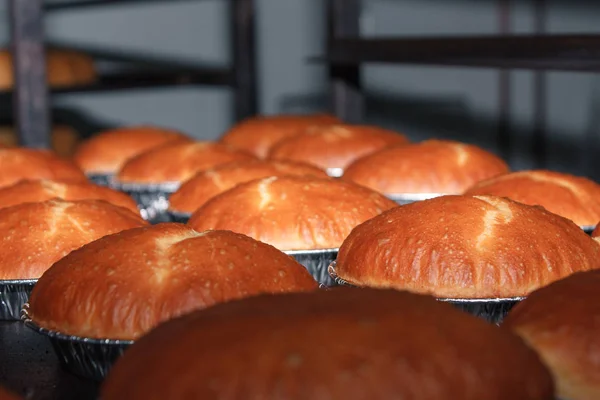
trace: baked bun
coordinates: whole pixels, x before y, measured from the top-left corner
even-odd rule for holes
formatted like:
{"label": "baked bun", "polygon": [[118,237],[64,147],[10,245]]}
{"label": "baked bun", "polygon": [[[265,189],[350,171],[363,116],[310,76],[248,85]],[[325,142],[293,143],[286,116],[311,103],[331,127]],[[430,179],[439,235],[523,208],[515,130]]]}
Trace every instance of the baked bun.
{"label": "baked bun", "polygon": [[[51,134],[52,150],[58,155],[62,157],[71,157],[80,139],[80,135],[76,130],[69,126],[65,125],[54,125]],[[19,147],[18,136],[15,127],[9,125],[7,126],[0,126],[0,147]]]}
{"label": "baked bun", "polygon": [[321,179],[309,177],[271,177],[242,184],[210,200],[192,214],[188,224],[196,230],[221,229],[230,230],[244,234],[274,246],[281,250],[305,250],[338,248],[346,237],[355,226],[395,206],[394,202],[375,192],[359,186],[330,179]]}
{"label": "baked bun", "polygon": [[354,229],[340,248],[335,269],[338,276],[344,280],[361,286],[388,287],[432,294],[442,298],[510,298],[524,296],[536,289],[576,272],[600,268],[600,246],[571,221],[538,207],[524,205],[507,199],[489,196],[443,196],[437,198],[398,207],[368,221]]}
{"label": "baked bun", "polygon": [[47,180],[24,180],[14,185],[2,188],[0,188],[0,208],[4,208],[24,203],[37,202],[41,202],[56,198],[69,201],[88,200],[103,200],[114,205],[126,208],[137,214],[139,213],[136,202],[130,197],[124,193],[100,186],[89,183],[69,182],[58,182]]}
{"label": "baked bun", "polygon": [[148,151],[128,160],[117,174],[117,179],[121,182],[138,183],[183,182],[199,172],[230,162],[251,160],[255,158],[247,153],[219,143],[204,141],[179,143],[162,146]]}
{"label": "baked bun", "polygon": [[496,156],[476,146],[450,141],[428,140],[420,143],[405,145],[383,150],[361,158],[349,166],[344,173],[344,179],[354,182],[389,195],[411,193],[461,194],[467,189],[480,181],[508,172],[508,167],[505,162]]}
{"label": "baked bun", "polygon": [[596,225],[596,227],[592,233],[592,237],[596,238],[600,237],[600,223]]}
{"label": "baked bun", "polygon": [[124,208],[96,200],[84,200],[76,202],[69,202],[56,199],[38,203],[25,203],[11,207],[0,209],[0,232],[5,232],[0,237],[0,279],[35,279],[41,276],[50,266],[73,250],[102,237],[128,229],[143,226],[147,224],[141,217]]}
{"label": "baked bun", "polygon": [[283,139],[295,135],[304,129],[309,126],[321,124],[332,124],[340,122],[337,118],[326,114],[316,114],[314,115],[286,115],[253,117],[238,123],[222,136],[221,142],[246,151],[260,158],[265,158],[273,145]]}
{"label": "baked bun", "polygon": [[71,335],[96,338],[135,339],[159,323],[192,310],[211,306],[216,303],[258,294],[314,290],[317,284],[303,266],[274,248],[245,236],[226,231],[197,232],[182,224],[160,224],[153,226],[129,230],[97,240],[70,254],[55,264],[43,275],[34,288],[29,301],[29,313],[32,320],[42,327]]}
{"label": "baked bun", "polygon": [[552,400],[554,388],[550,374],[533,351],[515,336],[429,297],[402,292],[337,288],[313,293],[256,297],[228,303],[190,314],[164,324],[134,344],[114,366],[101,389],[101,397],[105,400],[201,399],[228,400],[255,399],[341,399],[356,400],[421,399],[454,400],[509,399]]}
{"label": "baked bun", "polygon": [[75,162],[87,173],[95,173],[112,174],[118,171],[127,160],[151,149],[170,143],[191,142],[192,139],[177,131],[153,126],[128,126],[109,130],[101,132],[84,142],[78,147],[74,157]]}
{"label": "baked bun", "polygon": [[[272,147],[268,157],[273,159],[288,160],[307,162],[323,169],[339,169],[343,171],[348,165],[357,159],[384,148],[408,143],[408,138],[396,132],[374,126],[340,125],[325,125],[308,127],[299,134],[280,141]],[[337,175],[341,174],[336,171]]]}
{"label": "baked bun", "polygon": [[50,151],[24,148],[0,148],[0,187],[4,187],[12,185],[22,180],[27,179],[31,180],[44,179],[75,182],[87,182],[85,175],[75,164],[68,160],[62,158]]}
{"label": "baked bun", "polygon": [[274,176],[311,176],[321,178],[328,178],[327,174],[322,170],[310,165],[303,163],[280,161],[252,160],[226,164],[219,166],[214,169],[200,172],[184,183],[169,199],[169,209],[176,212],[191,213],[215,196],[243,183],[253,180]]}
{"label": "baked bun", "polygon": [[591,400],[600,398],[600,365],[597,360],[600,355],[600,304],[597,300],[600,292],[600,271],[592,271],[576,274],[534,292],[525,300],[513,308],[503,324],[522,337],[530,346],[538,352],[546,365],[552,370],[557,387],[558,397],[571,400]]}
{"label": "baked bun", "polygon": [[571,220],[581,226],[595,226],[600,219],[600,185],[590,179],[546,170],[513,172],[480,182],[468,190],[465,194],[472,195],[489,195],[508,198],[525,204],[542,206],[548,210]]}

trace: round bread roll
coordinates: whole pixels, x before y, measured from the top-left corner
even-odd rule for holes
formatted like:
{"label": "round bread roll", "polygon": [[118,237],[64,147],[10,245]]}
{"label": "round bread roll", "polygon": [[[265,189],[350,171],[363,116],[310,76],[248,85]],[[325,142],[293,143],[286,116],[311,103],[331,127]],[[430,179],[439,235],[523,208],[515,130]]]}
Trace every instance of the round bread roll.
{"label": "round bread roll", "polygon": [[600,365],[598,358],[600,351],[600,304],[597,300],[600,292],[600,271],[592,271],[576,274],[531,293],[529,297],[513,308],[503,324],[519,335],[534,349],[539,353],[544,362],[552,371],[557,387],[558,397],[571,400],[591,400],[600,398]]}
{"label": "round bread roll", "polygon": [[402,292],[338,288],[307,294],[288,294],[276,296],[261,296],[228,303],[190,314],[162,325],[134,344],[114,366],[101,389],[103,400],[202,399],[227,400],[250,399],[346,399],[350,400],[417,399],[455,400],[508,399],[553,400],[553,384],[550,374],[536,355],[518,337],[428,297]]}
{"label": "round bread roll", "polygon": [[193,140],[178,131],[152,126],[128,126],[109,130],[101,132],[79,145],[73,159],[86,173],[113,174],[117,172],[127,160],[154,148],[171,143],[189,142]]}
{"label": "round bread roll", "polygon": [[7,390],[0,386],[0,400],[18,400],[21,398],[11,392],[7,391]]}
{"label": "round bread roll", "polygon": [[600,219],[600,185],[590,179],[557,172],[542,170],[514,172],[480,182],[466,192],[467,195],[489,195],[508,198],[525,204],[542,206],[548,210],[571,220],[581,226],[595,226]]}
{"label": "round bread roll", "polygon": [[44,179],[74,182],[87,182],[85,175],[75,164],[68,160],[62,158],[50,151],[24,148],[0,148],[0,187],[4,187],[12,185],[22,180],[27,179],[31,180]]}
{"label": "round bread roll", "polygon": [[441,298],[510,298],[523,296],[540,287],[579,271],[600,268],[600,245],[569,220],[549,212],[540,207],[528,206],[503,198],[488,196],[443,196],[438,198],[398,207],[368,221],[354,229],[340,248],[335,269],[340,278],[360,286],[388,287],[432,294]]}
{"label": "round bread roll", "polygon": [[288,177],[271,177],[242,184],[210,200],[192,214],[188,224],[196,230],[224,229],[242,233],[283,250],[307,250],[337,248],[355,226],[397,205],[392,201],[377,193],[359,186],[330,179],[321,179],[309,177]]}
{"label": "round bread roll", "polygon": [[[343,171],[348,165],[357,159],[387,147],[409,143],[408,139],[399,133],[373,126],[345,125],[325,125],[308,127],[299,134],[280,141],[272,147],[268,157],[275,159],[301,161],[309,163],[324,169],[339,169]],[[337,170],[335,175],[341,175]]]}
{"label": "round bread roll", "polygon": [[419,193],[460,194],[477,182],[508,172],[508,167],[504,161],[492,154],[476,146],[450,141],[428,140],[423,142],[385,149],[359,159],[348,167],[344,173],[343,178],[389,195],[398,194]]}
{"label": "round bread roll", "polygon": [[0,208],[4,208],[24,203],[37,202],[41,202],[56,198],[69,201],[88,200],[102,200],[115,205],[126,208],[137,214],[139,213],[136,202],[130,197],[124,193],[100,186],[89,183],[69,182],[58,182],[47,180],[24,180],[14,185],[2,188],[0,188]]}
{"label": "round bread roll", "polygon": [[180,182],[186,181],[198,172],[231,162],[251,160],[255,159],[252,155],[223,144],[205,141],[180,143],[171,144],[152,149],[126,161],[117,175],[118,181],[126,183],[147,183]]}
{"label": "round bread roll", "polygon": [[318,114],[314,115],[289,115],[267,116],[254,117],[241,122],[232,128],[222,136],[221,142],[246,151],[260,158],[265,158],[273,145],[283,139],[297,134],[302,130],[309,126],[321,124],[330,124],[339,123],[338,119],[332,116],[324,114]]}
{"label": "round bread roll", "polygon": [[48,329],[82,337],[121,339],[135,339],[161,322],[196,309],[208,307],[220,302],[265,293],[314,290],[318,286],[304,267],[285,254],[268,245],[229,231],[213,231],[200,233],[180,224],[160,224],[154,226],[128,230],[93,242],[70,254],[52,266],[40,279],[34,288],[30,298],[29,315],[36,324]]}
{"label": "round bread roll", "polygon": [[272,176],[311,176],[323,178],[328,178],[327,174],[322,170],[307,164],[294,162],[257,160],[228,163],[210,170],[200,172],[183,184],[169,199],[169,210],[184,213],[192,213],[210,199],[242,183]]}
{"label": "round bread roll", "polygon": [[596,227],[592,233],[592,237],[596,238],[600,237],[600,224],[599,222],[596,226]]}
{"label": "round bread roll", "polygon": [[0,279],[37,279],[54,263],[72,251],[101,237],[129,229],[143,226],[147,224],[141,217],[124,208],[97,200],[86,200],[71,202],[56,199],[38,203],[24,203],[11,207],[0,209],[0,232],[5,232],[0,237]]}

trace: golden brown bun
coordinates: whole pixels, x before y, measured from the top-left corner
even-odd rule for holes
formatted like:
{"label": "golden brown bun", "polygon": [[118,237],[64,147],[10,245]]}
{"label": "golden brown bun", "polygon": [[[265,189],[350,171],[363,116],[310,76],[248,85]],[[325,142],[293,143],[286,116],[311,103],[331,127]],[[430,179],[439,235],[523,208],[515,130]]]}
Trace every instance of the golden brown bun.
{"label": "golden brown bun", "polygon": [[269,157],[274,159],[300,161],[309,163],[324,169],[331,168],[339,168],[344,169],[355,160],[384,148],[408,143],[408,138],[396,132],[374,126],[346,125],[334,125],[313,126],[305,129],[299,134],[281,141],[274,145],[269,153]]}
{"label": "golden brown bun", "polygon": [[[55,125],[52,129],[52,148],[60,157],[71,157],[80,139],[79,133],[69,126],[63,125]],[[17,147],[19,146],[17,134],[13,126],[0,126],[0,147]]]}
{"label": "golden brown bun", "polygon": [[246,151],[260,158],[265,158],[273,145],[283,139],[297,134],[302,130],[309,126],[321,124],[331,124],[340,122],[333,116],[322,114],[316,114],[314,115],[293,115],[261,116],[248,119],[236,125],[222,136],[221,142]]}
{"label": "golden brown bun", "polygon": [[322,170],[308,164],[293,162],[258,160],[251,160],[226,164],[210,170],[200,172],[183,184],[169,199],[169,209],[179,212],[192,213],[210,199],[242,183],[272,176],[283,176],[287,175],[300,176],[312,176],[320,178],[328,178],[327,174]]}
{"label": "golden brown bun", "polygon": [[600,185],[591,180],[567,174],[543,170],[514,172],[480,182],[468,190],[465,194],[472,195],[489,195],[508,198],[525,204],[542,206],[548,210],[571,220],[581,226],[595,226],[600,219]]}
{"label": "golden brown bun", "polygon": [[46,179],[59,181],[80,182],[88,182],[84,174],[74,163],[69,160],[64,159],[52,152],[45,150],[39,150],[23,148],[0,148],[0,187],[4,187],[12,185],[22,180],[27,179],[31,180]]}
{"label": "golden brown bun", "polygon": [[550,375],[537,356],[518,337],[429,297],[402,292],[338,288],[307,294],[288,294],[276,296],[261,296],[228,303],[194,313],[164,324],[133,345],[115,365],[101,389],[103,400],[204,399],[223,400],[260,399],[304,400],[309,399],[386,400],[390,399],[465,400],[502,399],[553,400],[553,383]]}
{"label": "golden brown bun", "polygon": [[188,224],[196,230],[224,229],[242,233],[283,250],[299,250],[337,248],[355,226],[397,205],[392,201],[377,193],[359,186],[331,179],[322,179],[307,177],[289,177],[271,177],[242,184],[208,201],[191,216]]}
{"label": "golden brown bun", "polygon": [[349,166],[344,173],[343,179],[349,180],[386,194],[423,193],[460,194],[477,182],[508,172],[508,167],[504,161],[492,154],[476,146],[451,141],[429,140],[420,143],[405,145],[379,151],[358,160]]}
{"label": "golden brown bun", "polygon": [[8,391],[5,389],[1,387],[0,388],[0,400],[17,400],[21,399],[21,398],[13,393]]}
{"label": "golden brown bun", "polygon": [[109,188],[96,185],[90,183],[58,182],[47,180],[24,180],[14,185],[2,188],[0,188],[0,208],[5,208],[23,203],[36,202],[42,202],[55,198],[69,201],[90,200],[102,200],[115,205],[126,208],[138,215],[139,210],[135,201],[130,197],[123,193]]}
{"label": "golden brown bun", "polygon": [[127,160],[154,148],[171,143],[191,142],[192,139],[177,131],[164,128],[149,126],[128,126],[109,130],[101,132],[84,142],[78,147],[74,157],[75,162],[87,173],[101,173],[112,174],[117,172]]}
{"label": "golden brown bun", "polygon": [[534,292],[526,299],[512,310],[504,321],[504,325],[517,333],[534,349],[538,352],[547,366],[552,370],[560,398],[575,400],[591,400],[600,399],[600,365],[598,361],[600,354],[600,303],[597,298],[600,291],[600,271],[592,271],[583,273],[578,273]]}
{"label": "golden brown bun", "polygon": [[0,232],[5,232],[0,237],[0,279],[34,279],[40,277],[50,266],[73,250],[104,236],[132,228],[143,226],[147,224],[141,217],[124,208],[97,200],[84,200],[76,202],[69,202],[55,199],[39,203],[26,203],[7,208],[0,209]]}
{"label": "golden brown bun", "polygon": [[600,246],[572,222],[538,207],[524,205],[507,199],[489,196],[444,196],[399,207],[370,220],[353,230],[341,247],[337,259],[336,272],[340,278],[359,285],[403,289],[449,298],[503,298],[523,296],[538,288],[576,272],[600,268]]}
{"label": "golden brown bun", "polygon": [[230,162],[251,160],[255,159],[252,155],[219,143],[204,141],[169,144],[150,150],[128,160],[117,174],[117,179],[122,182],[156,183],[165,182],[182,182],[187,180],[198,172],[216,167]]}
{"label": "golden brown bun", "polygon": [[70,254],[52,266],[36,284],[30,298],[30,315],[32,320],[43,327],[69,334],[87,337],[121,339],[135,339],[161,322],[196,309],[204,308],[223,301],[264,293],[314,290],[318,286],[304,267],[288,256],[272,247],[242,235],[226,231],[214,231],[199,233],[181,224],[160,224],[153,226],[130,230],[98,240]]}
{"label": "golden brown bun", "polygon": [[592,237],[596,238],[600,237],[600,223],[598,223],[596,227],[592,233]]}

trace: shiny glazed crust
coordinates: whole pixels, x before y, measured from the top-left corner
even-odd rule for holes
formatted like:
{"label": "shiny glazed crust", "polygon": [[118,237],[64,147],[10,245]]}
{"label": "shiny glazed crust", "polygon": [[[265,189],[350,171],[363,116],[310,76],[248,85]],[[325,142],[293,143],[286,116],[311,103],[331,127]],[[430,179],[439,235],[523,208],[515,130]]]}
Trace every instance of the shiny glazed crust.
{"label": "shiny glazed crust", "polygon": [[430,140],[419,143],[405,145],[382,150],[357,160],[346,169],[343,179],[348,180],[387,194],[424,193],[462,194],[465,190],[482,180],[487,179],[508,172],[508,167],[505,162],[496,156],[478,147],[472,145],[449,141]]}
{"label": "shiny glazed crust", "polygon": [[0,279],[34,279],[40,277],[50,266],[73,250],[104,236],[124,230],[143,226],[147,224],[141,217],[124,208],[112,205],[103,201],[89,200],[70,202],[59,200],[51,200],[39,203],[26,203],[7,208],[0,209],[0,231],[5,233],[0,236]]}
{"label": "shiny glazed crust", "polygon": [[0,187],[4,187],[12,185],[22,180],[27,179],[33,180],[40,179],[45,179],[61,181],[87,182],[85,175],[75,164],[68,160],[61,158],[51,151],[22,148],[0,148]]}
{"label": "shiny glazed crust", "polygon": [[4,188],[0,188],[0,208],[5,208],[23,203],[36,202],[41,202],[53,199],[60,199],[69,201],[90,200],[102,200],[115,205],[126,208],[138,215],[139,210],[135,201],[130,197],[124,193],[100,186],[89,183],[69,182],[58,182],[47,180],[24,180],[16,184]]}
{"label": "shiny glazed crust", "polygon": [[120,182],[143,183],[178,182],[182,182],[190,178],[197,173],[220,165],[236,161],[253,160],[254,156],[219,143],[204,141],[200,142],[179,143],[162,146],[148,151],[128,160],[117,174],[117,178]]}
{"label": "shiny glazed crust", "polygon": [[191,216],[188,224],[196,230],[217,229],[224,229],[242,233],[283,250],[297,250],[337,248],[355,226],[395,206],[394,202],[375,192],[359,186],[331,179],[322,179],[307,177],[291,177],[271,177],[242,184],[209,200]]}
{"label": "shiny glazed crust", "polygon": [[297,134],[302,130],[313,125],[339,123],[338,119],[332,116],[324,114],[317,114],[315,115],[286,115],[254,117],[241,122],[233,127],[221,137],[221,142],[246,151],[260,158],[265,158],[273,145],[283,139]]}
{"label": "shiny glazed crust", "polygon": [[489,195],[509,198],[525,204],[542,206],[549,211],[569,219],[581,226],[594,226],[600,219],[600,185],[590,179],[557,172],[541,170],[515,172],[480,182],[465,193],[471,195]]}
{"label": "shiny glazed crust", "polygon": [[593,271],[582,273],[578,273],[532,293],[529,297],[515,307],[504,321],[504,326],[513,330],[538,352],[545,363],[552,370],[560,398],[578,400],[590,400],[600,398],[600,365],[597,360],[600,355],[600,304],[597,300],[600,292],[600,271]]}
{"label": "shiny glazed crust", "polygon": [[409,399],[414,400],[504,400],[508,399],[553,400],[553,386],[551,377],[536,355],[516,336],[431,298],[403,292],[339,288],[307,294],[288,294],[276,296],[263,296],[232,302],[194,313],[162,325],[133,345],[112,369],[101,390],[102,400],[202,399],[227,400],[257,399],[318,400],[336,399],[365,400]]}
{"label": "shiny glazed crust", "polygon": [[444,196],[399,207],[370,220],[354,229],[341,246],[337,260],[336,271],[340,278],[359,285],[403,289],[449,298],[502,298],[523,296],[538,288],[576,272],[600,268],[600,246],[571,221],[537,207],[529,206],[506,199],[486,196]]}
{"label": "shiny glazed crust", "polygon": [[210,170],[200,172],[185,182],[169,199],[169,208],[174,211],[192,213],[210,199],[242,183],[272,176],[284,176],[288,175],[299,176],[311,176],[323,178],[328,178],[327,174],[322,170],[310,165],[302,163],[281,161],[253,160],[226,164]]}
{"label": "shiny glazed crust", "polygon": [[130,230],[95,241],[70,254],[52,266],[36,284],[30,298],[30,313],[32,320],[43,327],[64,333],[86,337],[120,339],[135,339],[161,322],[193,310],[211,306],[216,303],[258,294],[313,290],[318,286],[306,269],[290,257],[272,247],[233,232],[217,231],[199,233],[182,224],[161,224]]}
{"label": "shiny glazed crust", "polygon": [[269,153],[269,158],[283,160],[290,160],[310,163],[320,168],[344,168],[357,159],[387,147],[408,143],[408,138],[396,132],[373,126],[351,125],[340,125],[311,126],[305,129],[299,134],[283,140],[274,145]]}
{"label": "shiny glazed crust", "polygon": [[128,126],[101,132],[79,145],[74,156],[75,162],[87,173],[99,173],[112,174],[118,171],[127,160],[151,149],[170,143],[191,142],[191,138],[175,130],[151,126]]}

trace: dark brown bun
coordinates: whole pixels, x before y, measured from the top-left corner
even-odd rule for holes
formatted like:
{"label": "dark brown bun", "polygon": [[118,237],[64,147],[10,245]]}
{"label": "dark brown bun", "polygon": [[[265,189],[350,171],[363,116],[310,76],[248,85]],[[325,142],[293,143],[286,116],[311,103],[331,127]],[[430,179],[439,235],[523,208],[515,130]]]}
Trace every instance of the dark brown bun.
{"label": "dark brown bun", "polygon": [[599,338],[600,326],[600,303],[597,298],[600,291],[600,271],[591,271],[576,274],[534,292],[526,299],[515,307],[504,321],[504,326],[509,328],[519,335],[534,349],[538,352],[547,366],[552,370],[556,384],[558,396],[565,399],[575,400],[600,399],[600,365],[598,361],[600,354]]}
{"label": "dark brown bun", "polygon": [[340,278],[360,286],[389,287],[430,294],[444,298],[506,298],[523,296],[538,288],[576,272],[600,268],[600,246],[572,222],[538,207],[524,205],[507,199],[489,196],[443,196],[436,198],[395,208],[355,228],[341,246],[337,260],[336,271]]}
{"label": "dark brown bun", "polygon": [[600,223],[598,223],[596,227],[592,233],[592,237],[596,238],[600,237]]}
{"label": "dark brown bun", "polygon": [[21,398],[13,393],[8,391],[5,389],[1,387],[0,388],[0,400],[17,400],[21,399]]}
{"label": "dark brown bun", "polygon": [[[75,149],[81,138],[81,135],[73,128],[67,125],[55,125],[52,127],[51,138],[53,151],[58,155],[62,157],[70,157],[74,154]],[[1,147],[19,147],[18,137],[15,127],[10,125],[0,126],[0,143]]]}
{"label": "dark brown bun", "polygon": [[74,156],[75,161],[86,173],[101,173],[112,174],[118,171],[127,160],[152,149],[160,146],[172,143],[191,142],[191,138],[175,130],[151,126],[128,126],[109,130],[101,132],[79,145]]}
{"label": "dark brown bun", "polygon": [[84,174],[75,164],[68,160],[62,158],[50,151],[21,148],[0,148],[0,187],[6,187],[25,179],[31,180],[46,179],[59,181],[80,182],[88,182]]}
{"label": "dark brown bun", "polygon": [[227,231],[197,232],[182,224],[160,224],[154,226],[128,230],[93,242],[70,254],[52,266],[40,279],[34,288],[30,298],[30,317],[40,326],[68,334],[86,337],[120,339],[135,339],[161,322],[196,309],[208,307],[220,302],[258,294],[313,290],[318,286],[306,269],[290,257],[272,247],[242,235]]}
{"label": "dark brown bun", "polygon": [[522,171],[503,175],[480,182],[468,190],[465,194],[472,195],[489,195],[508,198],[528,205],[539,205],[554,213],[569,219],[581,226],[594,226],[600,219],[600,185],[590,179],[557,172],[542,170]]}
{"label": "dark brown bun", "polygon": [[183,184],[169,199],[169,209],[179,212],[192,213],[209,200],[214,197],[242,183],[272,176],[312,176],[322,178],[329,178],[323,170],[307,164],[295,162],[262,160],[252,160],[225,164],[210,170],[200,172]]}
{"label": "dark brown bun", "polygon": [[403,292],[338,288],[307,294],[288,294],[276,296],[263,296],[232,302],[194,313],[164,324],[134,344],[114,366],[101,389],[103,400],[204,399],[223,400],[260,399],[341,399],[356,400],[421,399],[454,400],[510,399],[553,400],[553,385],[551,376],[535,354],[518,337],[429,297]]}
{"label": "dark brown bun", "polygon": [[299,250],[337,248],[355,226],[397,205],[392,201],[377,193],[359,186],[331,179],[322,179],[307,177],[288,177],[271,177],[242,184],[208,201],[191,216],[188,224],[196,230],[224,229],[242,233],[283,250]]}
{"label": "dark brown bun", "polygon": [[311,126],[305,129],[299,134],[280,141],[274,145],[269,153],[269,157],[274,159],[300,161],[309,163],[323,169],[334,168],[344,169],[355,160],[379,150],[395,145],[408,144],[408,138],[396,132],[374,126],[348,125],[334,125]]}
{"label": "dark brown bun", "polygon": [[0,239],[0,279],[34,279],[40,277],[50,266],[73,250],[104,236],[129,229],[143,226],[147,224],[141,217],[124,208],[96,200],[84,200],[76,202],[68,202],[60,200],[50,200],[45,202],[35,203],[25,203],[11,207],[0,209],[0,232],[4,232]]}
{"label": "dark brown bun", "polygon": [[273,145],[283,139],[295,135],[305,128],[309,126],[321,124],[331,124],[340,122],[336,117],[325,114],[316,114],[314,115],[291,115],[263,116],[251,118],[241,122],[233,127],[221,137],[221,142],[246,151],[260,158],[265,158]]}
{"label": "dark brown bun", "polygon": [[24,180],[14,185],[3,188],[0,188],[0,208],[4,208],[24,203],[37,202],[41,202],[53,199],[60,199],[69,201],[90,200],[102,200],[115,205],[126,208],[138,215],[139,211],[136,202],[129,196],[121,192],[89,183],[69,182],[58,182],[47,180]]}
{"label": "dark brown bun", "polygon": [[379,151],[358,160],[352,164],[346,169],[343,178],[373,189],[386,194],[423,193],[460,194],[477,182],[508,172],[508,167],[505,162],[496,156],[476,146],[451,141],[430,140],[419,143],[405,145]]}
{"label": "dark brown bun", "polygon": [[128,160],[117,174],[117,179],[122,182],[143,183],[182,182],[190,178],[197,173],[220,165],[236,161],[242,161],[255,159],[252,155],[219,143],[204,141],[185,143],[179,143],[162,146],[148,151]]}

